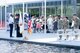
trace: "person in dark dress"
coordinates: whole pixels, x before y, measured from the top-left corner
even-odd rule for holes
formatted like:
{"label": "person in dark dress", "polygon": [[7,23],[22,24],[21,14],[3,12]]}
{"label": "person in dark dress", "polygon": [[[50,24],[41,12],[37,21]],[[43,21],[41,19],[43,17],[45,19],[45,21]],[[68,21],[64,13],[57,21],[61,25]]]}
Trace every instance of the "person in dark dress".
{"label": "person in dark dress", "polygon": [[33,32],[36,33],[36,20],[34,20],[33,27],[33,29],[34,27]]}
{"label": "person in dark dress", "polygon": [[20,16],[21,15],[17,14],[16,15],[15,22],[16,22],[15,26],[16,24],[16,29],[17,37],[22,37],[22,34],[20,32],[19,22],[19,18]]}
{"label": "person in dark dress", "polygon": [[58,17],[56,16],[54,21],[53,24],[54,28],[53,26],[53,31],[56,33],[58,29]]}

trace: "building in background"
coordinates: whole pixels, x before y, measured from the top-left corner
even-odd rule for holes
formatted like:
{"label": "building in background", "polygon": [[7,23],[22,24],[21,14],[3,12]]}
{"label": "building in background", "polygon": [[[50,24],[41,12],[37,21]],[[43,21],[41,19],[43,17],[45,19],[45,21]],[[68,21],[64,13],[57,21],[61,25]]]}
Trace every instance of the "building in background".
{"label": "building in background", "polygon": [[[11,3],[7,5],[0,6],[0,29],[5,29],[6,27],[6,22],[8,21],[7,18],[8,20],[8,15],[9,13],[13,13],[14,14],[19,12],[19,9],[22,13],[22,15],[24,10],[24,13],[29,13],[29,14],[37,16],[37,17],[45,14],[44,11],[45,11],[45,7],[44,2],[45,4],[44,0],[39,0],[35,2],[36,1],[32,2],[34,1],[27,2],[29,1],[25,0],[25,2],[16,3],[12,3],[11,5]],[[64,15],[69,17],[69,20],[72,16],[72,15],[76,13],[80,18],[80,11],[79,13],[80,9],[80,1],[78,0],[63,0],[63,16]],[[62,0],[46,0],[46,16],[53,15],[61,15],[61,2]],[[6,0],[6,1],[7,1],[8,0]],[[5,11],[5,9],[6,9],[6,10]],[[24,16],[23,15],[23,17],[24,17]]]}

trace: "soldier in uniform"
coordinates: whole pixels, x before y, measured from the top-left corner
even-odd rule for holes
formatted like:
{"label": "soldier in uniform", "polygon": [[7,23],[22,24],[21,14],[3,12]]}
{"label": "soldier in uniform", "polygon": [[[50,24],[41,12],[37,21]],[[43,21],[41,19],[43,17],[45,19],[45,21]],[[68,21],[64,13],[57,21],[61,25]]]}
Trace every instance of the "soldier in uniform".
{"label": "soldier in uniform", "polygon": [[69,22],[68,17],[64,17],[63,20],[63,25],[64,33],[67,31],[65,30],[69,28]]}
{"label": "soldier in uniform", "polygon": [[[59,26],[58,27],[59,27],[59,29],[63,29],[63,32],[62,31],[60,31],[60,34],[64,32],[65,33],[67,28],[68,29],[69,28],[69,20],[68,20],[68,17],[65,17],[65,16],[60,19],[59,19],[58,24]],[[60,37],[60,40],[62,38],[62,35],[59,36]],[[67,36],[67,37],[69,37]],[[67,39],[68,39],[68,38]]]}
{"label": "soldier in uniform", "polygon": [[[71,27],[72,27],[75,34],[75,31],[77,34],[77,31],[74,30],[77,29],[79,29],[79,23],[80,19],[78,18],[76,14],[74,14],[72,19],[72,23]],[[78,35],[76,34],[74,39],[77,39],[78,37]]]}
{"label": "soldier in uniform", "polygon": [[72,21],[74,21],[74,26],[71,27],[74,27],[74,29],[79,29],[79,18],[75,15],[73,15]]}

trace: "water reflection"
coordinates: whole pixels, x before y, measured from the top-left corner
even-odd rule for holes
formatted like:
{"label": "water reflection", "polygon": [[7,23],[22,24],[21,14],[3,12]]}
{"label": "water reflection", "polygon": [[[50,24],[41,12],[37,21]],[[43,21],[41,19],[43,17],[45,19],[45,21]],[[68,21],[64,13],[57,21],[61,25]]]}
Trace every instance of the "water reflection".
{"label": "water reflection", "polygon": [[55,46],[49,46],[36,44],[31,44],[18,42],[12,41],[8,41],[0,40],[0,53],[80,53],[80,50],[68,48],[64,48]]}

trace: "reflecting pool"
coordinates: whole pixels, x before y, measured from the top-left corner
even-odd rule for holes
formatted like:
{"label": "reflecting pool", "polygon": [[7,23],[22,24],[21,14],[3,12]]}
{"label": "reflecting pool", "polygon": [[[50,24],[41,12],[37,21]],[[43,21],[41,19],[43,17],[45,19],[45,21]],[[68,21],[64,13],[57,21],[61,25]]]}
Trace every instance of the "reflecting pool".
{"label": "reflecting pool", "polygon": [[8,41],[0,40],[0,53],[80,53],[80,50],[70,48],[66,48],[64,47],[65,48],[54,46],[50,46],[37,44],[25,43],[12,41]]}

